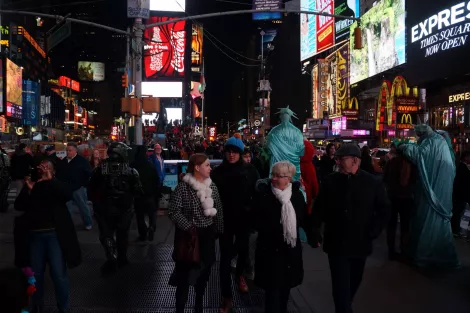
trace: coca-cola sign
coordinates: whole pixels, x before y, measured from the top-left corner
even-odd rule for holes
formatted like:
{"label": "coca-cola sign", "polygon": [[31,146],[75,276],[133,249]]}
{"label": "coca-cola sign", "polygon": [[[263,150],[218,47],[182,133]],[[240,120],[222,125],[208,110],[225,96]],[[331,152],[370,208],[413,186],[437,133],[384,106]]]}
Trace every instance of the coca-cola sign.
{"label": "coca-cola sign", "polygon": [[[176,77],[183,78],[185,69],[185,60],[186,40],[185,21],[178,22],[146,29],[144,35],[145,43],[144,50],[144,54],[145,78],[171,77]],[[170,20],[174,19],[167,17],[152,17],[147,20],[147,24],[151,24]]]}

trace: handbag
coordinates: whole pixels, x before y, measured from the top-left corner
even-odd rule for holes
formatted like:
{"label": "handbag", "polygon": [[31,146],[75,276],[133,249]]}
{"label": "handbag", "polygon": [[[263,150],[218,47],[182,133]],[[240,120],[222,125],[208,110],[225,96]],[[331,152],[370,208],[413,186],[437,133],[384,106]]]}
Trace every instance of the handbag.
{"label": "handbag", "polygon": [[196,228],[193,228],[188,231],[184,231],[176,228],[175,232],[174,247],[172,257],[175,262],[178,262],[190,264],[199,263],[200,261],[199,240]]}

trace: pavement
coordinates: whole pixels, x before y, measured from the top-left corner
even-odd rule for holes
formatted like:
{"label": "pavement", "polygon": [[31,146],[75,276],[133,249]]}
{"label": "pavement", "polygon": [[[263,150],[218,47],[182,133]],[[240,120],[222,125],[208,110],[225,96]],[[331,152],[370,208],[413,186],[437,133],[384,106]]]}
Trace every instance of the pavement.
{"label": "pavement", "polygon": [[[99,269],[105,258],[98,239],[98,231],[96,226],[90,231],[84,231],[78,212],[74,212],[74,219],[82,248],[84,259],[82,265],[69,271],[71,286],[71,313],[167,313],[174,312],[174,296],[175,288],[168,286],[168,280],[173,268],[171,257],[174,232],[174,226],[166,215],[158,216],[155,240],[151,243],[141,244],[136,241],[138,235],[135,220],[131,227],[129,254],[131,265],[110,278],[102,278]],[[363,282],[355,299],[354,312],[367,313],[470,313],[470,244],[462,240],[456,242],[462,266],[460,269],[434,272],[427,272],[399,262],[387,260],[385,237],[376,241],[373,255],[368,259]],[[330,277],[327,258],[321,249],[313,249],[305,244],[303,253],[305,274],[303,285],[291,290],[291,300],[289,304],[289,313],[334,313]],[[0,267],[12,266],[14,254],[13,239],[13,219],[17,214],[12,209],[7,213],[0,213]],[[251,286],[249,295],[234,294],[234,313],[254,313],[263,312],[263,291]],[[218,263],[215,263],[204,301],[206,313],[216,313],[220,300],[218,273]],[[46,312],[55,312],[55,303],[51,281],[46,280]],[[192,312],[190,306],[195,299],[191,293],[187,313]]]}

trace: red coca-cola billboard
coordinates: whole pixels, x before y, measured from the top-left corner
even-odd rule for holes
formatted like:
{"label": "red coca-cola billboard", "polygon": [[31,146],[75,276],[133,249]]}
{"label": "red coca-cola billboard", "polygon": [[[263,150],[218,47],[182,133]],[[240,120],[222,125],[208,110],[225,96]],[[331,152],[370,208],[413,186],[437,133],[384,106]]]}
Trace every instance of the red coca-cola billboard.
{"label": "red coca-cola billboard", "polygon": [[[335,35],[334,22],[334,18],[328,16],[316,15],[317,21],[317,53],[319,53],[330,48],[334,45]],[[319,12],[334,14],[334,0],[319,0],[316,4],[318,13]]]}
{"label": "red coca-cola billboard", "polygon": [[[178,22],[146,29],[144,35],[145,44],[144,49],[144,57],[145,77],[149,79],[161,77],[170,77],[183,78],[185,70],[185,60],[186,40],[185,21]],[[167,17],[151,17],[147,20],[147,24],[151,24],[170,20],[174,19]]]}

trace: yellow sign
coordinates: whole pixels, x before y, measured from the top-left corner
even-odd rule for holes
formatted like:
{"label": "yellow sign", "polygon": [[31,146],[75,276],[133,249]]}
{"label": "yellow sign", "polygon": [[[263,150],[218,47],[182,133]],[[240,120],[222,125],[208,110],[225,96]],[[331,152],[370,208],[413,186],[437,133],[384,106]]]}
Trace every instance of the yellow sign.
{"label": "yellow sign", "polygon": [[0,45],[4,46],[9,47],[9,40],[0,40]]}
{"label": "yellow sign", "polygon": [[470,100],[470,92],[464,92],[466,93],[462,93],[449,96],[449,103],[457,102],[466,100]]}
{"label": "yellow sign", "polygon": [[381,130],[380,126],[381,124],[381,114],[382,116],[381,108],[384,104],[387,115],[386,125],[393,125],[393,109],[395,97],[400,96],[409,96],[411,92],[414,96],[417,92],[416,87],[412,90],[408,87],[406,80],[401,76],[397,76],[391,85],[389,81],[385,81],[383,82],[379,93],[377,109],[376,124],[376,130]]}
{"label": "yellow sign", "polygon": [[410,114],[403,114],[401,120],[401,124],[406,124],[404,123],[412,124],[412,118]]}

